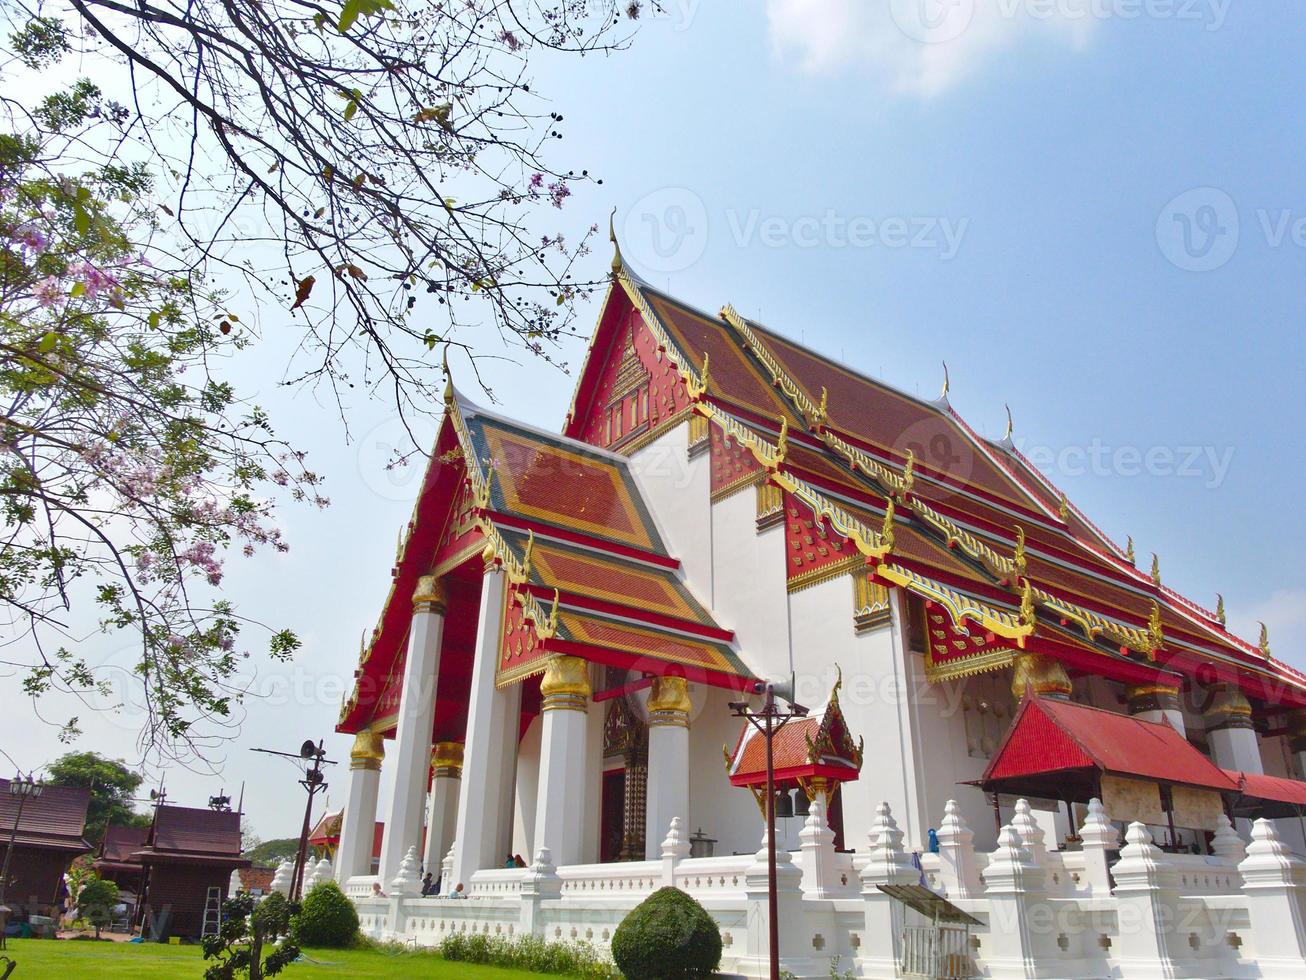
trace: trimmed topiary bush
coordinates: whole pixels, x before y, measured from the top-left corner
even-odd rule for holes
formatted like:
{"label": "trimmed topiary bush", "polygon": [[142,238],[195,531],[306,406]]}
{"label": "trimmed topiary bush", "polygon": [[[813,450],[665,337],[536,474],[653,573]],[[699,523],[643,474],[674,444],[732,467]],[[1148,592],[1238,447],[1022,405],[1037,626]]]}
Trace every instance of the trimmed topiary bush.
{"label": "trimmed topiary bush", "polygon": [[617,966],[629,980],[690,980],[709,976],[717,971],[722,953],[722,943],[717,923],[698,902],[684,892],[673,887],[664,887],[655,892],[626,916],[615,931],[611,945],[612,954]]}
{"label": "trimmed topiary bush", "polygon": [[294,934],[298,944],[305,946],[344,947],[354,943],[359,933],[359,919],[353,904],[343,893],[334,881],[327,881],[314,886],[303,899],[300,909],[293,919]]}

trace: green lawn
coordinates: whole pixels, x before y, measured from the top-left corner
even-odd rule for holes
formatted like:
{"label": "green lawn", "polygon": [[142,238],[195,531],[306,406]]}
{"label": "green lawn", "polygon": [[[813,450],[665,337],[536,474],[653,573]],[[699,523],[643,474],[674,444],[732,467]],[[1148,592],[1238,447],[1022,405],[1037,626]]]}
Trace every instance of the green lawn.
{"label": "green lawn", "polygon": [[[199,947],[55,940],[10,940],[3,954],[19,962],[11,980],[69,980],[83,976],[101,980],[116,978],[179,980],[202,977],[205,967]],[[540,980],[542,975],[515,970],[446,962],[431,954],[399,954],[368,950],[309,950],[305,955],[314,962],[298,961],[280,975],[290,980],[319,980],[323,978],[395,978],[410,977],[485,980]]]}

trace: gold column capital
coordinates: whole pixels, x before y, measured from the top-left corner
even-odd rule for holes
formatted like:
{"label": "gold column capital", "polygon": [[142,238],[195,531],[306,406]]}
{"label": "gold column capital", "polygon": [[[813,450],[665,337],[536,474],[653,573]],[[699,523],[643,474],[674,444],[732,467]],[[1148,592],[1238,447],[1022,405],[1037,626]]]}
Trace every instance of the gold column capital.
{"label": "gold column capital", "polygon": [[464,743],[451,741],[436,742],[432,749],[431,764],[435,778],[460,778],[463,763],[464,749]]}
{"label": "gold column capital", "polygon": [[576,710],[586,713],[591,692],[587,660],[577,657],[557,654],[549,659],[541,682],[542,710]]}
{"label": "gold column capital", "polygon": [[647,704],[649,727],[664,726],[689,727],[689,714],[692,706],[688,693],[688,683],[685,678],[674,676],[659,676],[654,678]]}
{"label": "gold column capital", "polygon": [[447,590],[442,580],[434,575],[424,575],[419,578],[412,597],[413,604],[415,610],[424,608],[434,613],[443,614],[447,608]]}
{"label": "gold column capital", "polygon": [[1071,682],[1062,663],[1055,658],[1048,655],[1025,651],[1017,653],[1014,659],[1011,689],[1014,698],[1018,702],[1024,698],[1027,689],[1031,689],[1036,695],[1067,698],[1072,694]]}
{"label": "gold column capital", "polygon": [[1207,731],[1228,729],[1253,729],[1252,706],[1240,688],[1236,684],[1222,683],[1215,687],[1215,696],[1211,707],[1207,713]]}
{"label": "gold column capital", "polygon": [[384,742],[382,734],[365,729],[357,733],[350,753],[351,759],[351,769],[360,769],[379,770],[384,759]]}
{"label": "gold column capital", "polygon": [[1127,685],[1125,692],[1130,715],[1154,710],[1173,711],[1180,711],[1180,689],[1178,685],[1159,682],[1153,682],[1144,684]]}

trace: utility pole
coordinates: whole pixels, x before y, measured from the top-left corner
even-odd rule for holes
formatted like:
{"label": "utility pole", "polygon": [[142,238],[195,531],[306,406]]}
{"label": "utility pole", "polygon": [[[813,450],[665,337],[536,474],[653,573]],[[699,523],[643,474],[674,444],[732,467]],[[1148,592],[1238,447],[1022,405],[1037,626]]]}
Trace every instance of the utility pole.
{"label": "utility pole", "polygon": [[315,745],[311,739],[305,741],[297,754],[259,748],[254,751],[290,759],[306,766],[299,783],[308,792],[291,885],[290,901],[299,901],[301,897],[313,801],[317,794],[326,790],[327,786],[322,769],[324,765],[336,763],[332,760],[326,760],[323,741],[319,740]]}
{"label": "utility pole", "polygon": [[0,869],[0,948],[7,948],[5,944],[5,932],[9,910],[4,900],[9,878],[9,871],[25,804],[28,799],[41,796],[44,788],[43,784],[34,780],[30,772],[25,778],[20,774],[16,774],[9,786],[10,794],[17,799],[17,811],[6,849],[3,865]]}
{"label": "utility pole", "polygon": [[[764,693],[764,701],[760,710],[753,710],[746,701],[728,703],[734,715],[743,718],[761,733],[765,740],[766,758],[765,810],[767,831],[768,901],[768,921],[770,974],[771,980],[780,980],[779,958],[778,901],[776,880],[775,795],[773,740],[776,733],[792,718],[806,716],[809,712],[807,708],[793,701],[794,685],[792,677],[789,684],[780,686],[770,682],[755,684],[753,693]],[[788,703],[788,710],[782,710],[777,705],[777,694]]]}

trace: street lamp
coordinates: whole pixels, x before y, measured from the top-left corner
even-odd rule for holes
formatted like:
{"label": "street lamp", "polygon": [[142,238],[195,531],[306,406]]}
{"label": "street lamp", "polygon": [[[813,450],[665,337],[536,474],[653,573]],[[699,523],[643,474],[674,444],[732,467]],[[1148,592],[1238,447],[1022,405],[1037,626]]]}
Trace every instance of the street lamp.
{"label": "street lamp", "polygon": [[24,807],[27,800],[41,796],[44,788],[43,784],[34,780],[30,773],[25,777],[17,773],[9,785],[10,794],[17,799],[17,811],[6,850],[2,868],[0,868],[0,948],[5,948],[7,921],[9,909],[5,902],[5,894],[9,878],[9,871]]}
{"label": "street lamp", "polygon": [[[794,683],[792,678],[787,685],[757,682],[753,686],[752,693],[764,695],[764,702],[759,710],[752,709],[747,701],[730,702],[729,706],[735,716],[743,718],[757,729],[765,739],[766,757],[766,783],[765,787],[767,834],[768,896],[768,920],[770,971],[771,980],[779,980],[779,934],[777,929],[778,903],[776,886],[775,799],[773,742],[775,734],[792,718],[807,716],[809,709],[793,701]],[[788,711],[782,710],[777,705],[777,695],[788,704]]]}

